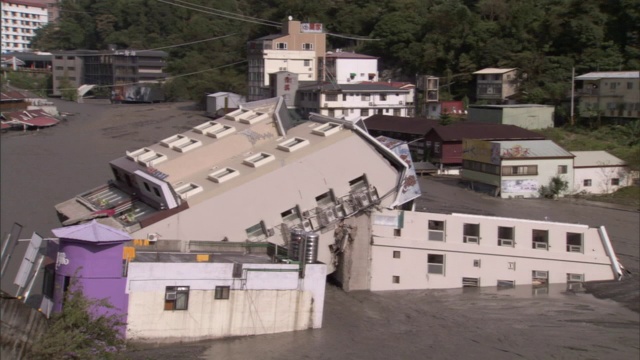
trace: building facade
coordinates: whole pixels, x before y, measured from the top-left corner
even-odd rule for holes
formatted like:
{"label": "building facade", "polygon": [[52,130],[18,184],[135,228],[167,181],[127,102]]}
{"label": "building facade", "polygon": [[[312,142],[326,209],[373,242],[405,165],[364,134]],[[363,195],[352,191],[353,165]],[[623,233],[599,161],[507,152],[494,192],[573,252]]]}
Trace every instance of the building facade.
{"label": "building facade", "polygon": [[326,42],[326,35],[323,31],[322,24],[314,23],[302,23],[298,21],[289,20],[283,24],[283,29],[281,34],[270,35],[257,39],[248,42],[247,56],[248,60],[248,90],[247,101],[254,101],[272,97],[269,89],[270,81],[269,74],[281,71],[288,71],[298,74],[300,81],[317,81],[321,79],[325,64]]}
{"label": "building facade", "polygon": [[482,101],[488,104],[504,104],[510,96],[516,94],[518,86],[517,69],[513,68],[486,68],[473,73],[476,77],[476,101]]}
{"label": "building facade", "polygon": [[574,182],[573,191],[577,193],[606,194],[614,192],[623,187],[633,185],[633,177],[627,164],[623,161],[605,151],[573,151],[574,159]]}
{"label": "building facade", "polygon": [[462,214],[447,214],[389,210],[376,212],[372,218],[371,259],[371,290],[377,291],[386,290],[435,289],[488,286],[511,287],[518,285],[532,285],[534,293],[544,293],[547,285],[557,283],[575,283],[579,286],[581,282],[619,279],[622,274],[606,231],[603,227],[593,228],[584,225]]}
{"label": "building facade", "polygon": [[331,117],[350,119],[363,119],[376,114],[404,117],[412,116],[414,108],[413,101],[407,103],[413,89],[404,89],[391,86],[385,83],[370,84],[366,83],[358,84],[324,84],[300,86],[296,98],[296,107],[304,116],[312,112]]}
{"label": "building facade", "polygon": [[378,72],[378,59],[372,56],[350,52],[344,52],[340,49],[336,49],[335,52],[327,51],[326,58],[326,80],[335,82],[341,84],[357,83],[366,81],[375,82],[379,81]]}
{"label": "building facade", "polygon": [[54,52],[52,61],[53,73],[53,96],[61,95],[61,89],[69,88],[76,89],[83,85],[98,85],[106,86],[155,82],[166,79],[167,75],[164,71],[168,54],[162,51],[132,50],[112,50],[106,51],[85,50],[67,51]]}
{"label": "building facade", "polygon": [[533,104],[519,104],[515,105],[470,105],[468,119],[472,121],[479,122],[510,125],[515,125],[527,129],[544,129],[554,127],[554,115],[555,111],[554,106]]}
{"label": "building facade", "polygon": [[31,40],[35,35],[35,31],[48,23],[49,19],[48,4],[44,1],[3,0],[1,17],[2,21],[2,29],[1,33],[2,45],[2,53],[32,51]]}
{"label": "building facade", "polygon": [[627,72],[593,72],[581,75],[574,79],[578,81],[575,95],[578,100],[578,113],[581,118],[591,118],[602,117],[612,119],[631,120],[640,118],[640,71],[629,71]]}
{"label": "building facade", "polygon": [[521,141],[498,141],[464,140],[463,149],[462,179],[468,181],[477,186],[487,186],[492,189],[494,194],[503,198],[522,197],[539,197],[541,186],[549,186],[553,177],[559,177],[568,184],[568,189],[559,196],[571,193],[574,182],[573,155],[549,140]]}

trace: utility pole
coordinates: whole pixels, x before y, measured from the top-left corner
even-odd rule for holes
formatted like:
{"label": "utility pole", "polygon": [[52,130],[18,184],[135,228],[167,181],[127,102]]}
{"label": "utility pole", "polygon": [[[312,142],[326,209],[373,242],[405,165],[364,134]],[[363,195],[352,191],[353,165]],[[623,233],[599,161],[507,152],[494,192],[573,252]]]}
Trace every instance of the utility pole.
{"label": "utility pole", "polygon": [[572,72],[571,95],[570,116],[570,123],[573,127],[575,125],[574,110],[574,102],[575,82],[575,67],[572,67]]}

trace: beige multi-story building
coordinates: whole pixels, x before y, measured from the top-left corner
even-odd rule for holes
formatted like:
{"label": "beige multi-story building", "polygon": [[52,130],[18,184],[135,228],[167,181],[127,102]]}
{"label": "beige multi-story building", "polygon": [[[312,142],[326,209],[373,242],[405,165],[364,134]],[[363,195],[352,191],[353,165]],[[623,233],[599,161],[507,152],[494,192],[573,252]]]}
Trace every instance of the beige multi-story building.
{"label": "beige multi-story building", "polygon": [[502,104],[506,102],[510,96],[516,94],[518,86],[517,72],[517,68],[487,68],[474,72],[473,75],[476,75],[476,99],[487,103],[488,104]]}
{"label": "beige multi-story building", "polygon": [[1,36],[2,42],[1,49],[2,53],[31,51],[31,40],[35,35],[35,31],[46,24],[47,24],[49,16],[47,1],[41,1],[3,0],[1,16],[2,21]]}
{"label": "beige multi-story building", "polygon": [[296,73],[299,81],[316,81],[322,78],[326,48],[326,35],[323,31],[322,24],[314,23],[302,23],[298,21],[289,20],[283,24],[282,33],[262,37],[248,42],[248,93],[247,100],[252,101],[269,98],[271,94],[269,90],[269,74],[284,71]]}
{"label": "beige multi-story building", "polygon": [[578,100],[578,113],[580,117],[589,118],[599,117],[598,116],[614,119],[640,119],[640,71],[615,71],[613,72],[593,72],[578,76],[575,78],[578,82],[575,94]]}

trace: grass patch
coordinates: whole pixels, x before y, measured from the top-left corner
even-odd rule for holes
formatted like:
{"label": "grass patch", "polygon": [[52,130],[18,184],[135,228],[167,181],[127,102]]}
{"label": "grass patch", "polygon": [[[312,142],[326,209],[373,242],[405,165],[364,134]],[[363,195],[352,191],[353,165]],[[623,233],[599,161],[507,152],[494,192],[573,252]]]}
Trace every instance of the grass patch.
{"label": "grass patch", "polygon": [[640,210],[640,186],[630,186],[628,187],[620,188],[619,190],[611,194],[593,195],[576,195],[575,197],[593,201],[612,203],[633,207],[634,208]]}
{"label": "grass patch", "polygon": [[7,82],[14,87],[30,91],[45,98],[52,87],[51,74],[41,73],[18,72],[14,71],[6,71],[6,76],[2,76],[2,82],[3,88]]}

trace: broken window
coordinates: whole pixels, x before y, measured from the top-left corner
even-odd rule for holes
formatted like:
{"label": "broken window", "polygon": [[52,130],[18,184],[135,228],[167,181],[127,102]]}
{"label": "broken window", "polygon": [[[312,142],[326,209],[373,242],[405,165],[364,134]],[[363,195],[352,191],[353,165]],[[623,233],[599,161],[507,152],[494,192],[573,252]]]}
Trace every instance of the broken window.
{"label": "broken window", "polygon": [[548,230],[543,230],[533,229],[532,232],[532,248],[535,249],[542,249],[547,250],[548,248],[548,244],[549,234]]}
{"label": "broken window", "polygon": [[445,241],[445,221],[429,220],[428,223],[428,240],[435,241]]}
{"label": "broken window", "polygon": [[573,252],[582,253],[583,251],[583,234],[579,233],[574,233],[568,232],[566,235],[566,251],[569,252]]}
{"label": "broken window", "polygon": [[439,274],[444,275],[445,257],[444,255],[434,254],[428,254],[428,273],[431,274]]}
{"label": "broken window", "polygon": [[471,224],[465,223],[463,226],[463,243],[470,243],[479,244],[480,237],[479,236],[479,231],[480,225],[478,224]]}
{"label": "broken window", "polygon": [[189,286],[167,286],[165,293],[165,301],[164,310],[187,310],[188,308]]}
{"label": "broken window", "polygon": [[499,226],[498,229],[498,246],[505,246],[512,247],[515,245],[514,234],[514,228],[512,227],[503,227]]}

